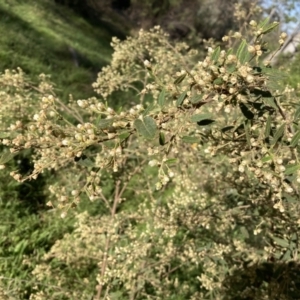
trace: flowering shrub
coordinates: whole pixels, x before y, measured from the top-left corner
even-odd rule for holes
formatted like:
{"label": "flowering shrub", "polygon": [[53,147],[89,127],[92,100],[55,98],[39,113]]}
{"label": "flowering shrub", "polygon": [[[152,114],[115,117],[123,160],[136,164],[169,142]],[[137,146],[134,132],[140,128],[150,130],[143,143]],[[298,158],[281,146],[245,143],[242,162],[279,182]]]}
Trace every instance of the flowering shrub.
{"label": "flowering shrub", "polygon": [[[93,86],[99,97],[70,101],[66,106],[57,98],[51,85],[43,75],[37,87],[28,82],[20,70],[2,74],[1,78],[3,107],[8,107],[0,114],[14,114],[17,103],[22,103],[15,122],[5,128],[2,144],[10,148],[11,155],[4,153],[1,163],[3,169],[10,156],[26,149],[33,149],[34,170],[24,176],[13,170],[10,175],[18,181],[33,180],[47,169],[57,173],[57,184],[49,186],[49,206],[60,211],[62,217],[86,195],[93,201],[102,201],[105,207],[102,215],[77,214],[77,230],[56,243],[32,273],[38,281],[31,299],[89,299],[95,292],[95,299],[273,299],[294,299],[299,294],[300,284],[294,277],[298,270],[299,192],[300,173],[298,157],[300,133],[298,122],[300,113],[293,89],[280,85],[280,74],[271,68],[269,62],[263,62],[262,57],[267,48],[263,37],[279,25],[266,20],[258,24],[252,20],[249,27],[250,37],[249,42],[237,33],[224,37],[224,41],[238,40],[237,47],[210,47],[204,61],[197,61],[197,51],[182,43],[173,45],[168,40],[168,36],[158,27],[122,42],[114,38],[112,45],[115,51],[110,65],[104,68]],[[108,103],[109,96],[117,90],[127,91],[134,90],[139,97],[119,110]],[[283,32],[279,39],[279,48],[286,37]],[[77,285],[73,271],[82,281]],[[79,277],[83,269],[89,277]],[[112,190],[107,189],[108,182],[113,182]]]}

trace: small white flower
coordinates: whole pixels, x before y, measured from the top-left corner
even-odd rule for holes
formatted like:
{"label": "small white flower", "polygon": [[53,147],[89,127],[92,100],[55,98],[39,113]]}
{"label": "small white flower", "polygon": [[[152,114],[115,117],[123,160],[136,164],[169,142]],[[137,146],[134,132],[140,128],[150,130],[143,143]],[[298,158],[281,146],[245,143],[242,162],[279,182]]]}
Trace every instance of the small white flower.
{"label": "small white flower", "polygon": [[83,107],[84,106],[84,102],[82,100],[78,100],[77,103],[79,107]]}
{"label": "small white flower", "polygon": [[244,171],[245,170],[243,165],[240,165],[238,169],[239,171],[239,172],[243,173]]}
{"label": "small white flower", "polygon": [[69,145],[69,141],[66,139],[65,138],[62,142],[62,143],[64,146],[68,146]]}
{"label": "small white flower", "polygon": [[77,196],[79,193],[79,191],[77,190],[72,190],[71,193],[72,196]]}
{"label": "small white flower", "polygon": [[226,106],[224,111],[227,113],[230,113],[231,111],[230,107],[228,106]]}
{"label": "small white flower", "polygon": [[173,178],[175,175],[175,173],[171,171],[168,173],[168,174],[170,178]]}
{"label": "small white flower", "polygon": [[156,160],[153,160],[149,161],[148,165],[152,167],[153,167],[158,165],[158,161]]}
{"label": "small white flower", "polygon": [[240,32],[235,32],[233,36],[235,38],[241,38],[242,36]]}
{"label": "small white flower", "polygon": [[109,133],[107,134],[108,138],[108,139],[112,139],[117,135],[114,133]]}
{"label": "small white flower", "polygon": [[159,182],[157,182],[155,186],[156,186],[156,190],[160,190],[162,188],[162,184]]}
{"label": "small white flower", "polygon": [[113,109],[109,107],[108,106],[107,111],[109,114],[114,114],[115,113]]}
{"label": "small white flower", "polygon": [[36,121],[38,121],[40,117],[39,116],[38,114],[34,114],[33,119]]}
{"label": "small white flower", "polygon": [[144,62],[144,66],[147,68],[151,68],[151,66],[152,66],[150,61],[149,60],[145,60]]}
{"label": "small white flower", "polygon": [[280,36],[280,38],[285,39],[287,38],[287,33],[286,32],[282,32]]}
{"label": "small white flower", "polygon": [[246,80],[248,83],[252,83],[254,81],[254,77],[252,75],[248,75],[246,78]]}

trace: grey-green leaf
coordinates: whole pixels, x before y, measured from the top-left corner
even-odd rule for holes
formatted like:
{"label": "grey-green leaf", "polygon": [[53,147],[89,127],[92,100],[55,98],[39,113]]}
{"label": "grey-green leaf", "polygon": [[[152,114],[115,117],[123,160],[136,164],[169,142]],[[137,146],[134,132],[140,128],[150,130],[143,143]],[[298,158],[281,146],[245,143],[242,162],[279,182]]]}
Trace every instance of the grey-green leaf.
{"label": "grey-green leaf", "polygon": [[221,50],[220,46],[218,46],[218,47],[214,49],[213,53],[211,55],[211,60],[215,62],[217,62],[219,58]]}
{"label": "grey-green leaf", "polygon": [[244,123],[244,127],[245,131],[246,139],[249,147],[251,148],[250,134],[249,129],[249,124]]}
{"label": "grey-green leaf", "polygon": [[247,43],[245,39],[243,39],[237,50],[237,51],[236,55],[238,59],[241,63],[245,63],[248,59],[249,55],[249,52],[247,50]]}
{"label": "grey-green leaf", "polygon": [[202,100],[203,96],[203,94],[197,95],[199,94],[196,94],[192,96],[190,100],[190,101],[192,104],[196,104],[200,101]]}
{"label": "grey-green leaf", "polygon": [[283,261],[288,261],[292,258],[291,254],[291,250],[287,250],[282,258]]}
{"label": "grey-green leaf", "polygon": [[263,29],[262,34],[265,34],[270,32],[274,29],[279,26],[279,23],[277,22],[273,22],[273,23],[266,25]]}
{"label": "grey-green leaf", "polygon": [[212,115],[210,114],[195,114],[197,115],[193,115],[191,118],[192,123],[193,122],[197,122],[207,119],[211,119],[212,117]]}
{"label": "grey-green leaf", "polygon": [[265,134],[265,138],[268,138],[270,134],[271,126],[271,116],[269,115],[266,123]]}
{"label": "grey-green leaf", "polygon": [[276,237],[272,236],[272,238],[276,243],[278,245],[284,248],[288,248],[289,246],[289,242],[286,240]]}
{"label": "grey-green leaf", "polygon": [[226,53],[226,57],[227,57],[233,53],[233,48],[229,48]]}
{"label": "grey-green leaf", "polygon": [[224,81],[223,80],[223,79],[219,77],[220,78],[216,78],[213,82],[213,84],[218,85],[222,85]]}
{"label": "grey-green leaf", "polygon": [[159,135],[159,143],[161,146],[165,145],[165,136],[163,132],[160,132]]}
{"label": "grey-green leaf", "polygon": [[93,168],[91,167],[95,167],[95,163],[89,158],[84,158],[86,159],[81,159],[76,163],[82,166],[86,167],[90,168],[89,167]]}
{"label": "grey-green leaf", "polygon": [[1,132],[0,134],[0,138],[2,139],[6,138],[10,136],[10,134],[5,132]]}
{"label": "grey-green leaf", "polygon": [[296,111],[294,116],[294,120],[297,121],[300,116],[300,106]]}
{"label": "grey-green leaf", "polygon": [[272,156],[268,155],[264,156],[262,159],[261,157],[261,162],[265,163],[266,162],[272,160]]}
{"label": "grey-green leaf", "polygon": [[199,138],[191,136],[183,136],[182,139],[183,142],[187,143],[191,143],[191,144],[195,143],[199,143]]}
{"label": "grey-green leaf", "polygon": [[151,104],[143,111],[142,115],[145,116],[150,112],[153,110],[154,106],[153,102],[152,104]]}
{"label": "grey-green leaf", "polygon": [[181,75],[177,78],[176,79],[174,82],[175,85],[177,85],[181,83],[185,78],[187,74],[188,73],[185,73]]}
{"label": "grey-green leaf", "polygon": [[182,93],[179,97],[176,102],[176,105],[177,107],[182,105],[183,102],[187,94],[186,90],[185,92]]}
{"label": "grey-green leaf", "polygon": [[277,130],[272,141],[272,145],[276,144],[278,140],[282,137],[284,133],[286,123],[285,125],[285,123],[281,125]]}
{"label": "grey-green leaf", "polygon": [[155,121],[152,117],[146,116],[141,120],[142,119],[137,119],[134,121],[134,125],[140,135],[141,135],[147,139],[152,139],[155,137],[157,129],[157,126]]}
{"label": "grey-green leaf", "polygon": [[298,144],[300,137],[300,130],[297,132],[296,132],[291,141],[290,144],[291,147],[296,147]]}
{"label": "grey-green leaf", "polygon": [[125,131],[121,133],[120,133],[118,137],[119,137],[120,141],[122,141],[126,139],[130,136],[130,132],[126,131]]}
{"label": "grey-green leaf", "polygon": [[108,127],[112,125],[114,121],[113,119],[101,119],[98,124],[98,128],[103,129]]}
{"label": "grey-green leaf", "polygon": [[163,163],[170,165],[171,165],[177,162],[177,159],[176,158],[172,158],[167,160]]}
{"label": "grey-green leaf", "polygon": [[7,152],[3,153],[0,159],[0,163],[1,165],[6,163],[10,161],[17,153],[16,153]]}
{"label": "grey-green leaf", "polygon": [[258,27],[263,29],[268,23],[270,20],[270,18],[268,17],[266,18],[262,21],[259,23]]}
{"label": "grey-green leaf", "polygon": [[299,170],[300,166],[299,164],[289,164],[291,165],[287,165],[284,173],[286,175],[291,175],[295,173],[295,172]]}
{"label": "grey-green leaf", "polygon": [[275,102],[273,97],[263,97],[263,100],[265,104],[277,110],[278,108]]}
{"label": "grey-green leaf", "polygon": [[165,103],[166,92],[165,88],[163,88],[159,95],[158,99],[158,103],[160,107],[163,107]]}

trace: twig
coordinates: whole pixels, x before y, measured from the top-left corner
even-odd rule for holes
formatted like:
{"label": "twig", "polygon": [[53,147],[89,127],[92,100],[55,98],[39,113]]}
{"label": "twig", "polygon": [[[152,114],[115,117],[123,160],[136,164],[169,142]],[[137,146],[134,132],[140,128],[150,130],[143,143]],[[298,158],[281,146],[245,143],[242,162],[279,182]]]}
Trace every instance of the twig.
{"label": "twig", "polygon": [[[117,206],[119,202],[120,198],[120,181],[117,181],[116,186],[114,200],[113,206],[111,210],[111,221],[114,220],[115,215]],[[106,267],[107,266],[108,252],[110,244],[111,239],[109,235],[106,240],[104,254],[103,260],[101,268],[101,278],[103,278],[105,273]],[[104,284],[100,283],[97,290],[97,294],[94,300],[100,300],[101,295],[102,293],[103,285]]]}

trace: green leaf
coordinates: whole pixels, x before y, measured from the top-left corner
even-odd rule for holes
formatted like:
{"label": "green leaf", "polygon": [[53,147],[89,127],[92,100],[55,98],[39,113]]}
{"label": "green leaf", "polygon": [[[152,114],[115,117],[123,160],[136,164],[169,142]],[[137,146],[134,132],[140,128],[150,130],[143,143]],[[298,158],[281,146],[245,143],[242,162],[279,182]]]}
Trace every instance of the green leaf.
{"label": "green leaf", "polygon": [[157,126],[155,121],[152,117],[146,116],[141,120],[142,119],[137,119],[134,121],[134,125],[140,135],[141,135],[147,139],[152,139],[155,137],[157,129]]}
{"label": "green leaf", "polygon": [[226,53],[226,57],[227,57],[233,53],[233,48],[229,48]]}
{"label": "green leaf", "polygon": [[148,106],[147,107],[143,112],[142,115],[145,116],[150,112],[153,110],[154,106],[153,102],[152,104],[151,104]]}
{"label": "green leaf", "polygon": [[270,19],[268,16],[267,18],[262,21],[258,24],[258,28],[261,28],[262,29],[269,23]]}
{"label": "green leaf", "polygon": [[164,163],[169,165],[174,164],[178,161],[177,160],[176,158],[171,158],[173,159],[169,159],[164,162]]}
{"label": "green leaf", "polygon": [[285,123],[281,125],[277,130],[274,136],[274,137],[271,142],[272,145],[276,144],[278,140],[282,137],[284,133],[286,123],[285,125]]}
{"label": "green leaf", "polygon": [[289,164],[291,165],[287,165],[284,173],[286,175],[291,175],[295,173],[295,172],[299,170],[300,166],[299,164]]}
{"label": "green leaf", "polygon": [[10,134],[5,132],[1,132],[0,134],[0,138],[2,139],[6,138],[10,136]]}
{"label": "green leaf", "polygon": [[162,147],[165,143],[165,136],[163,132],[160,132],[159,135],[159,143]]}
{"label": "green leaf", "polygon": [[211,60],[215,62],[217,62],[219,58],[221,50],[220,46],[218,46],[218,47],[214,49],[213,53],[211,55]]}
{"label": "green leaf", "polygon": [[126,139],[130,136],[130,132],[126,131],[121,133],[120,133],[118,137],[121,141],[125,140]]}
{"label": "green leaf", "polygon": [[16,153],[7,152],[3,153],[0,159],[0,163],[1,165],[6,163],[10,161],[16,154],[17,156],[17,153]]}
{"label": "green leaf", "polygon": [[271,107],[275,109],[276,111],[278,108],[275,102],[273,97],[263,97],[263,101],[265,104],[266,105]]}
{"label": "green leaf", "polygon": [[223,80],[222,78],[216,78],[213,82],[213,84],[218,85],[222,85],[224,81]]}
{"label": "green leaf", "polygon": [[254,118],[254,114],[251,111],[244,103],[240,103],[239,106],[241,110],[241,111],[246,118],[250,120],[252,120]]}
{"label": "green leaf", "polygon": [[300,130],[297,132],[296,132],[291,140],[290,145],[292,147],[296,147],[298,144],[300,137]]}
{"label": "green leaf", "polygon": [[203,94],[200,95],[196,94],[195,95],[191,97],[190,102],[193,104],[195,104],[202,100],[203,96]]}
{"label": "green leaf", "polygon": [[195,143],[199,143],[199,138],[191,136],[183,136],[182,139],[183,142],[187,143],[191,143],[191,144]]}
{"label": "green leaf", "polygon": [[282,258],[283,261],[288,261],[292,258],[291,254],[291,250],[287,250]]}
{"label": "green leaf", "polygon": [[265,156],[261,159],[261,162],[264,162],[262,163],[272,160],[272,156]]}
{"label": "green leaf", "polygon": [[247,43],[245,39],[243,39],[237,50],[237,51],[236,55],[238,59],[242,64],[246,62],[249,58],[249,53],[247,49]]}
{"label": "green leaf", "polygon": [[165,88],[163,88],[159,95],[158,99],[158,103],[160,107],[163,107],[165,103],[165,100],[166,92]]}
{"label": "green leaf", "polygon": [[174,82],[175,85],[177,85],[181,83],[185,78],[187,74],[188,73],[185,73],[181,75],[177,78],[176,79]]}
{"label": "green leaf", "polygon": [[101,129],[103,129],[109,127],[113,124],[114,120],[115,119],[101,119],[98,124],[98,128]]}
{"label": "green leaf", "polygon": [[240,231],[242,236],[244,239],[248,239],[250,237],[249,234],[249,233],[246,227],[245,226],[241,226],[243,227],[240,227]]}
{"label": "green leaf", "polygon": [[270,134],[271,128],[271,117],[272,116],[268,115],[268,118],[266,122],[265,134],[265,138],[268,138]]}
{"label": "green leaf", "polygon": [[244,127],[245,131],[246,139],[249,147],[251,148],[250,134],[249,129],[249,124],[244,123]]}
{"label": "green leaf", "polygon": [[294,120],[297,121],[300,116],[300,106],[296,111],[294,115]]}
{"label": "green leaf", "polygon": [[194,115],[191,117],[191,121],[194,122],[199,122],[206,119],[209,119],[213,116],[210,114],[197,114],[195,115]]}
{"label": "green leaf", "polygon": [[22,240],[15,246],[14,253],[17,254],[23,254],[24,251],[28,243],[28,241],[26,240]]}
{"label": "green leaf", "polygon": [[284,248],[288,248],[290,244],[289,243],[288,241],[277,237],[271,236],[272,238],[276,243],[278,245]]}
{"label": "green leaf", "polygon": [[230,64],[228,65],[227,65],[226,69],[228,73],[232,73],[236,71],[236,64]]}
{"label": "green leaf", "polygon": [[187,93],[187,91],[186,91],[182,93],[179,97],[176,102],[176,106],[178,107],[182,105],[183,102],[186,97]]}
{"label": "green leaf", "polygon": [[117,292],[113,292],[109,293],[109,298],[113,300],[117,300],[122,298],[123,294],[121,291],[115,291]]}
{"label": "green leaf", "polygon": [[77,165],[78,164],[85,167],[90,168],[91,168],[95,167],[95,163],[89,158],[84,158],[86,159],[81,159],[77,161]]}
{"label": "green leaf", "polygon": [[270,32],[275,29],[275,28],[279,26],[279,23],[278,22],[274,22],[265,26],[264,27],[262,31],[262,34],[265,34]]}

